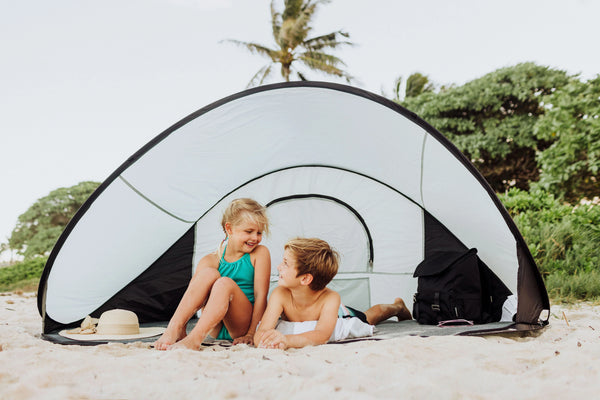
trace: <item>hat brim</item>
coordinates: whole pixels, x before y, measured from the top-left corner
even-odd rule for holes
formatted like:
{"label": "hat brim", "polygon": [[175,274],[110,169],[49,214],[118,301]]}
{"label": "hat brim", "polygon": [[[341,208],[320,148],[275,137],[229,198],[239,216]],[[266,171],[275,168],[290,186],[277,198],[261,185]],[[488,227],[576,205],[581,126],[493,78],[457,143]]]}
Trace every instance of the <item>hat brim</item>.
{"label": "hat brim", "polygon": [[148,327],[146,328],[140,328],[140,332],[138,334],[120,335],[103,335],[95,333],[93,334],[83,334],[67,333],[68,329],[63,330],[58,333],[59,335],[73,340],[82,341],[118,341],[142,339],[160,335],[167,329],[163,327]]}

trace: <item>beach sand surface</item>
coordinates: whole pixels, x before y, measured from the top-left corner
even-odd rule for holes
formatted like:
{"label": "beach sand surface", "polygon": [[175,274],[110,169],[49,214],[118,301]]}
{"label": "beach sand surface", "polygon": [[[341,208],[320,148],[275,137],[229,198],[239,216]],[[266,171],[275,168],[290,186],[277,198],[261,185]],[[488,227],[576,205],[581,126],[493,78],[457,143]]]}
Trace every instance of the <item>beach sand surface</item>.
{"label": "beach sand surface", "polygon": [[180,350],[163,352],[151,349],[147,343],[109,344],[94,346],[59,345],[41,339],[41,322],[34,293],[0,294],[0,399],[324,399],[540,399],[597,399],[600,391],[600,310],[595,306],[585,303],[568,306],[553,306],[549,325],[540,335],[469,337],[404,337],[396,339],[325,345],[285,351],[258,349],[245,345],[231,347],[211,346],[200,351]]}

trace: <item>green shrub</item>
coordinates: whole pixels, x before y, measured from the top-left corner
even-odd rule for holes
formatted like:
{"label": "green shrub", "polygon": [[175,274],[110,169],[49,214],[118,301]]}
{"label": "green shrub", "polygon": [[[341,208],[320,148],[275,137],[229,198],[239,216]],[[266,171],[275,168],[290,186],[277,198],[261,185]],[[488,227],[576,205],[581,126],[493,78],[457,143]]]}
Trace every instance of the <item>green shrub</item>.
{"label": "green shrub", "polygon": [[588,272],[582,272],[572,275],[562,272],[556,272],[547,276],[545,280],[546,287],[550,297],[554,299],[569,302],[580,300],[592,301],[600,299],[600,272],[596,270]]}
{"label": "green shrub", "polygon": [[517,189],[512,189],[499,197],[512,216],[523,236],[542,274],[545,278],[554,273],[561,273],[569,275],[574,275],[582,273],[589,273],[600,270],[600,205],[581,205],[573,206],[559,202],[552,194],[539,190],[528,192]]}
{"label": "green shrub", "polygon": [[31,287],[32,283],[40,278],[47,260],[47,257],[37,257],[13,265],[8,267],[0,268],[0,291],[4,291],[13,290],[22,286]]}

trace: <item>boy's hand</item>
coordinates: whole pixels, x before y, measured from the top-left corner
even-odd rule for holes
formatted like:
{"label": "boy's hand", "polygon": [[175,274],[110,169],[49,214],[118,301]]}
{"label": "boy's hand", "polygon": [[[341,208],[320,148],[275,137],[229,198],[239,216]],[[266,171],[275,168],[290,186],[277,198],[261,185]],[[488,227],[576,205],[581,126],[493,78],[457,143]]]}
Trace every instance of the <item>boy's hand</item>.
{"label": "boy's hand", "polygon": [[287,344],[285,335],[274,329],[272,329],[264,332],[258,345],[259,348],[281,349],[283,350],[287,349],[288,345]]}
{"label": "boy's hand", "polygon": [[242,336],[234,339],[233,341],[233,345],[242,344],[247,344],[252,346],[253,344],[253,334],[247,334],[244,336]]}

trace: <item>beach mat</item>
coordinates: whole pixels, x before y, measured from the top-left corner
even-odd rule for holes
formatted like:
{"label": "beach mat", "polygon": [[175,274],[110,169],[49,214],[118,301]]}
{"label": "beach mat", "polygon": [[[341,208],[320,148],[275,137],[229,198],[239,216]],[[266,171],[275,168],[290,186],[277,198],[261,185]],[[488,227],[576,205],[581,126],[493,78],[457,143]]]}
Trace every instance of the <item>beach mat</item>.
{"label": "beach mat", "polygon": [[[376,325],[373,336],[347,339],[335,343],[346,343],[367,340],[383,340],[409,336],[427,337],[432,336],[480,336],[500,334],[506,335],[517,334],[541,330],[544,326],[516,324],[512,322],[496,322],[484,324],[439,327],[435,325],[426,325],[420,324],[414,320],[396,321],[389,320]],[[64,345],[77,345],[90,346],[111,343],[122,343],[143,342],[151,344],[158,339],[159,335],[142,339],[85,341],[70,339],[53,332],[48,334],[41,334],[42,339]],[[227,347],[232,345],[230,341],[209,339],[202,344],[206,346],[218,345]],[[168,321],[140,324],[140,327],[166,327]],[[187,326],[188,333],[195,325],[197,319],[191,319]]]}
{"label": "beach mat", "polygon": [[374,335],[370,337],[346,339],[336,343],[344,343],[367,340],[384,340],[408,336],[430,337],[435,336],[485,336],[492,335],[515,336],[524,336],[528,335],[533,336],[541,333],[543,328],[548,325],[517,324],[509,321],[497,322],[483,324],[452,326],[443,326],[419,324],[416,320],[407,320],[398,322],[390,320],[387,320],[375,326]]}

